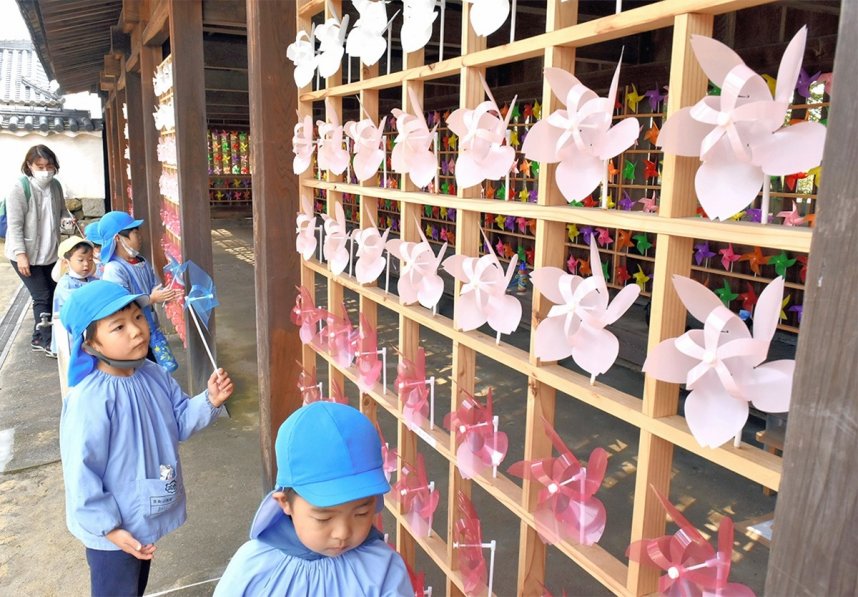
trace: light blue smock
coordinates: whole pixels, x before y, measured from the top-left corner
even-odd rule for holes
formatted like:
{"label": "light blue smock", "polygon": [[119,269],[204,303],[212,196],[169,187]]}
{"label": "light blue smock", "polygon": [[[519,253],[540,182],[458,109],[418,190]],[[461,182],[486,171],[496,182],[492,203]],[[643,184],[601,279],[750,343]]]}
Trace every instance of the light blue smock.
{"label": "light blue smock", "polygon": [[[101,279],[118,284],[126,289],[130,294],[142,294],[149,295],[159,283],[150,264],[141,257],[137,263],[132,264],[118,256],[114,255],[111,260],[105,263]],[[150,306],[145,308],[151,313],[152,320],[160,327],[156,311]]]}
{"label": "light blue smock", "polygon": [[116,528],[126,529],[143,545],[155,542],[184,523],[186,516],[186,501],[178,444],[217,419],[220,409],[212,406],[205,392],[191,399],[183,393],[176,381],[157,364],[146,361],[128,377],[113,376],[96,369],[71,390],[63,405],[60,426],[60,444],[66,496],[67,527],[87,547],[100,550],[119,550],[105,535]]}
{"label": "light blue smock", "polygon": [[[67,273],[60,278],[55,288],[53,302],[53,319],[58,321],[58,315],[62,306],[69,297],[73,291],[81,287],[88,282],[98,279],[96,276],[90,276],[83,278],[76,278]],[[58,351],[57,339],[58,334],[54,333],[52,336],[51,350],[55,355]]]}
{"label": "light blue smock", "polygon": [[414,594],[407,570],[399,554],[383,541],[379,532],[373,528],[368,538],[359,546],[335,557],[329,557],[313,552],[304,546],[297,537],[291,518],[287,516],[269,494],[263,501],[254,519],[249,540],[234,555],[215,590],[214,597],[263,597],[267,596],[312,597],[406,597]]}

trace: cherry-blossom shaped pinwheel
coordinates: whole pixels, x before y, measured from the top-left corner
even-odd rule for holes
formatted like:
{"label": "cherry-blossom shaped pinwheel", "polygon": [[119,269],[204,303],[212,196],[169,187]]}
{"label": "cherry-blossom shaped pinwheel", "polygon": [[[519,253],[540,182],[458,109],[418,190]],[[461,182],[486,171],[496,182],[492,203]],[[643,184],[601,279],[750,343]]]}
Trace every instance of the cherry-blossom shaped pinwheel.
{"label": "cherry-blossom shaped pinwheel", "polygon": [[424,47],[431,37],[434,22],[439,14],[435,9],[436,5],[435,0],[404,0],[403,21],[400,37],[403,51],[407,53],[415,52]]}
{"label": "cherry-blossom shaped pinwheel", "polygon": [[408,305],[417,302],[427,309],[433,309],[441,298],[444,288],[444,283],[437,271],[447,249],[447,243],[443,244],[437,256],[419,226],[418,227],[422,241],[417,243],[393,239],[386,242],[386,249],[401,262],[399,279],[397,288],[401,304]]}
{"label": "cherry-blossom shaped pinwheel", "polygon": [[510,11],[510,5],[509,0],[464,0],[472,4],[470,11],[470,23],[475,33],[479,36],[486,37],[499,29],[508,18]]}
{"label": "cherry-blossom shaped pinwheel", "polygon": [[[607,371],[614,363],[618,355],[619,345],[617,338],[604,327],[617,321],[632,305],[640,293],[640,287],[636,285],[625,286],[611,302],[600,259],[595,234],[590,238],[590,268],[593,275],[586,279],[579,276],[565,273],[562,269],[551,267],[536,268],[531,275],[534,287],[555,304],[549,311],[546,318],[538,324],[535,339],[535,355],[546,361],[556,361],[571,355],[577,364],[591,375],[591,380]],[[599,350],[593,350],[592,346],[599,346]]]}
{"label": "cherry-blossom shaped pinwheel", "polygon": [[823,124],[811,122],[783,126],[799,73],[805,45],[807,32],[803,26],[788,45],[780,63],[774,97],[765,80],[748,67],[735,52],[720,42],[707,37],[692,36],[691,44],[700,65],[711,81],[722,89],[720,96],[707,96],[691,107],[682,109],[671,115],[664,124],[657,142],[667,153],[701,158],[702,163],[695,176],[695,187],[700,204],[711,218],[724,220],[736,214],[754,200],[762,187],[765,194],[768,189],[768,176],[782,176],[808,170],[821,162],[826,130]]}
{"label": "cherry-blossom shaped pinwheel", "polygon": [[293,77],[299,89],[304,87],[312,81],[314,73],[316,69],[317,59],[315,52],[315,28],[308,34],[305,30],[298,31],[295,41],[287,47],[287,58],[294,63]]}
{"label": "cherry-blossom shaped pinwheel", "polygon": [[402,405],[402,410],[406,423],[411,427],[420,427],[427,418],[429,411],[429,395],[430,391],[427,382],[425,362],[425,352],[423,347],[419,347],[414,362],[400,354],[399,362],[397,366],[397,376],[394,382]]}
{"label": "cherry-blossom shaped pinwheel", "polygon": [[400,504],[405,518],[415,535],[424,537],[429,536],[431,532],[433,515],[440,501],[440,494],[434,490],[434,485],[428,481],[423,455],[418,452],[416,458],[416,466],[409,463],[403,463],[400,471],[399,478],[391,493],[391,497]]}
{"label": "cherry-blossom shaped pinwheel", "polygon": [[621,62],[618,64],[612,80],[608,97],[600,98],[571,74],[559,68],[546,68],[544,74],[555,96],[566,106],[566,110],[556,110],[533,126],[524,141],[522,149],[527,159],[547,163],[559,162],[555,172],[555,179],[564,197],[569,201],[579,201],[590,195],[598,184],[605,182],[609,161],[633,145],[637,140],[640,128],[636,117],[627,117],[612,127],[612,115],[616,99]]}
{"label": "cherry-blossom shaped pinwheel", "polygon": [[409,88],[409,95],[412,109],[416,115],[394,108],[392,112],[396,120],[397,137],[393,140],[395,144],[391,154],[391,166],[394,171],[403,174],[407,173],[414,184],[421,188],[426,187],[436,174],[437,164],[437,158],[432,147],[437,124],[430,130],[423,114],[421,104],[413,90]]}
{"label": "cherry-blossom shaped pinwheel", "polygon": [[538,503],[534,513],[537,531],[545,543],[554,544],[562,540],[583,545],[592,545],[599,541],[606,527],[606,512],[603,502],[594,496],[603,483],[607,465],[607,452],[601,448],[595,448],[591,453],[586,467],[583,467],[549,423],[543,418],[544,431],[560,456],[531,461],[521,461],[514,464],[507,470],[510,474],[535,481],[543,486],[538,495]]}
{"label": "cherry-blossom shaped pinwheel", "polygon": [[337,276],[344,271],[350,260],[350,253],[347,247],[347,243],[349,236],[344,211],[340,202],[336,202],[334,207],[335,211],[335,218],[330,217],[326,214],[322,214],[325,234],[323,249],[325,259],[329,262],[332,273]]}
{"label": "cherry-blossom shaped pinwheel", "polygon": [[386,229],[381,235],[375,226],[375,222],[370,218],[372,226],[364,229],[352,231],[352,236],[358,244],[357,257],[354,274],[358,282],[362,284],[368,284],[374,282],[384,269],[386,263],[383,254],[386,247],[387,239],[390,229]]}
{"label": "cherry-blossom shaped pinwheel", "polygon": [[505,144],[507,127],[512,116],[517,97],[513,98],[511,107],[504,118],[481,73],[481,81],[489,100],[481,103],[474,109],[458,108],[447,119],[449,129],[459,137],[459,156],[455,165],[455,175],[457,184],[462,188],[468,188],[488,179],[495,180],[502,178],[508,173],[515,159],[515,150],[510,146]]}
{"label": "cherry-blossom shaped pinwheel", "polygon": [[494,424],[492,388],[489,388],[485,406],[481,405],[474,396],[463,390],[465,397],[455,411],[445,415],[444,427],[456,435],[457,451],[456,453],[457,466],[463,479],[470,479],[487,472],[500,465],[507,454],[508,446],[508,438],[506,433],[495,430]]}
{"label": "cherry-blossom shaped pinwheel", "polygon": [[474,593],[480,588],[486,586],[488,579],[488,571],[484,555],[480,520],[471,500],[459,489],[456,496],[457,516],[453,529],[454,545],[458,550],[459,571],[462,577],[465,593],[470,594]]}
{"label": "cherry-blossom shaped pinwheel", "polygon": [[291,313],[291,321],[300,327],[299,335],[303,344],[309,344],[317,333],[318,322],[326,320],[327,312],[325,309],[316,307],[310,291],[302,285],[298,290],[295,303]]}
{"label": "cherry-blossom shaped pinwheel", "polygon": [[346,36],[346,32],[350,16],[345,14],[341,21],[332,5],[328,3],[329,12],[333,15],[322,24],[315,27],[315,37],[320,42],[319,53],[316,57],[319,74],[327,78],[335,74],[340,68],[344,52],[343,46]]}
{"label": "cherry-blossom shaped pinwheel", "polygon": [[503,333],[510,334],[515,330],[520,322],[522,314],[521,304],[517,298],[505,293],[516,270],[518,256],[513,253],[506,274],[490,243],[485,239],[487,254],[478,258],[455,254],[443,261],[444,269],[463,284],[455,306],[455,324],[457,328],[466,331],[473,330],[486,323],[499,334]]}
{"label": "cherry-blossom shaped pinwheel", "polygon": [[344,145],[343,134],[343,128],[340,124],[336,112],[327,98],[325,104],[331,122],[317,121],[319,135],[317,155],[319,168],[337,175],[342,174],[349,165],[349,154]]}
{"label": "cherry-blossom shaped pinwheel", "polygon": [[345,304],[341,304],[342,317],[337,315],[330,311],[326,311],[326,326],[321,332],[318,347],[322,349],[326,349],[337,364],[344,368],[350,367],[355,357],[354,341],[358,334],[351,322]]}
{"label": "cherry-blossom shaped pinwheel", "polygon": [[376,428],[378,432],[382,450],[383,470],[388,483],[393,473],[398,469],[398,453],[395,448],[391,448],[389,444],[385,439],[380,427],[376,424]]}
{"label": "cherry-blossom shaped pinwheel", "polygon": [[298,121],[295,126],[292,140],[294,157],[293,160],[293,172],[296,174],[301,174],[309,167],[312,162],[312,155],[315,148],[315,143],[313,139],[313,129],[312,118],[308,115],[301,119],[299,114]]}
{"label": "cherry-blossom shaped pinwheel", "polygon": [[365,181],[377,173],[385,157],[383,132],[386,122],[386,117],[381,120],[380,124],[377,128],[371,118],[366,118],[358,122],[350,121],[344,125],[344,131],[354,142],[354,155],[353,166],[355,175],[359,181]]}
{"label": "cherry-blossom shaped pinwheel", "polygon": [[296,251],[301,254],[304,260],[310,259],[314,254],[318,244],[316,236],[316,217],[314,213],[311,200],[307,197],[302,197],[301,202],[302,209],[296,216]]}
{"label": "cherry-blossom shaped pinwheel", "polygon": [[362,392],[368,392],[374,387],[382,373],[383,362],[379,359],[378,350],[377,332],[362,313],[359,315],[360,321],[359,333],[353,340],[352,350],[355,355],[355,362],[358,372],[357,385]]}
{"label": "cherry-blossom shaped pinwheel", "polygon": [[653,489],[655,494],[671,518],[680,527],[676,533],[652,539],[645,539],[631,543],[626,553],[630,560],[662,570],[666,573],[659,578],[659,592],[669,597],[685,597],[689,595],[714,595],[726,597],[754,597],[754,593],[745,585],[727,582],[731,565],[734,533],[732,519],[725,517],[719,523],[717,552],[698,530],[662,495]]}
{"label": "cherry-blossom shaped pinwheel", "polygon": [[297,362],[300,368],[298,376],[297,387],[298,391],[302,398],[302,405],[306,406],[308,404],[322,400],[322,393],[317,378],[315,370],[308,371],[302,367],[300,362]]}
{"label": "cherry-blossom shaped pinwheel", "polygon": [[352,57],[358,57],[364,65],[371,66],[377,63],[387,48],[387,43],[384,34],[390,23],[387,18],[387,2],[374,0],[353,0],[354,5],[360,16],[349,33],[346,43],[346,52]]}
{"label": "cherry-blossom shaped pinwheel", "polygon": [[691,391],[685,401],[685,418],[694,437],[704,447],[717,447],[739,434],[749,414],[749,402],[764,412],[786,412],[789,408],[795,360],[781,360],[763,364],[779,320],[784,284],[783,278],[777,277],[760,293],[753,315],[753,338],[742,320],[727,308],[710,290],[689,278],[674,276],[674,287],[691,315],[705,324],[703,329],[690,330],[681,336],[663,341],[649,352],[643,368],[645,372],[663,381],[685,384]]}

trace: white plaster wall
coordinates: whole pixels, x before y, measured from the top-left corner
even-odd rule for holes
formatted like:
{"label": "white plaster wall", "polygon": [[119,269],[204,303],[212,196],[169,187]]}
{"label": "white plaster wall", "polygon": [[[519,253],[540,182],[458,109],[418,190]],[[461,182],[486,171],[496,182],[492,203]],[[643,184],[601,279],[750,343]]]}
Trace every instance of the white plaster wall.
{"label": "white plaster wall", "polygon": [[43,144],[51,148],[55,153],[60,164],[60,171],[57,177],[61,182],[68,198],[104,198],[104,184],[103,152],[101,132],[89,133],[79,133],[75,136],[63,134],[45,134],[31,133],[19,136],[3,131],[0,135],[0,196],[4,196],[16,179],[21,176],[20,168],[28,149],[34,145]]}

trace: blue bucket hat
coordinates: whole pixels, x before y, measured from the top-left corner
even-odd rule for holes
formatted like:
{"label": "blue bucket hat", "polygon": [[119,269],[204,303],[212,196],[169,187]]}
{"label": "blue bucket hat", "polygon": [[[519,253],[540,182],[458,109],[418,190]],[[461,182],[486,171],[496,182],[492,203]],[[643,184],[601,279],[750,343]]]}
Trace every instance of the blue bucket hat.
{"label": "blue bucket hat", "polygon": [[103,243],[103,238],[102,238],[98,221],[92,222],[85,227],[84,232],[86,239],[96,245],[101,246]]}
{"label": "blue bucket hat", "polygon": [[115,245],[114,238],[119,232],[139,227],[144,223],[144,220],[136,220],[126,212],[118,211],[111,211],[104,215],[99,222],[99,229],[102,240],[101,260],[105,263],[111,260],[115,250]]}
{"label": "blue bucket hat", "polygon": [[280,488],[291,488],[312,505],[323,508],[334,506],[370,496],[386,494],[391,488],[384,474],[381,444],[377,430],[367,417],[351,406],[329,402],[314,402],[297,410],[280,426],[275,443],[277,470],[276,485]]}
{"label": "blue bucket hat", "polygon": [[119,284],[101,280],[95,280],[84,285],[73,292],[61,308],[60,318],[72,341],[70,352],[68,375],[69,386],[75,386],[95,369],[97,358],[83,351],[84,333],[91,323],[113,314],[135,300],[142,309],[148,304],[148,297],[140,294],[131,294]]}

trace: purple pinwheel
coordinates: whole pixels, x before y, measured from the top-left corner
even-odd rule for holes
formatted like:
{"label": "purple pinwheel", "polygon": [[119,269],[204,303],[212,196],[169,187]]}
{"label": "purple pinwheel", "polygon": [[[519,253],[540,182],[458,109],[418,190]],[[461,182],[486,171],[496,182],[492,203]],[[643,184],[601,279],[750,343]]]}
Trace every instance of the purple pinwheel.
{"label": "purple pinwheel", "polygon": [[588,245],[590,244],[590,240],[594,232],[592,227],[588,226],[583,226],[579,229],[582,236],[584,244]]}
{"label": "purple pinwheel", "polygon": [[708,241],[700,243],[694,245],[695,249],[694,258],[697,265],[700,266],[705,260],[708,264],[709,259],[716,254],[710,250]]}
{"label": "purple pinwheel", "polygon": [[795,312],[797,315],[797,319],[799,323],[802,321],[803,311],[803,305],[795,305],[787,309],[791,312]]}
{"label": "purple pinwheel", "polygon": [[762,213],[761,209],[755,208],[750,208],[745,211],[745,216],[744,216],[747,221],[760,223],[761,221]]}
{"label": "purple pinwheel", "polygon": [[[661,93],[657,84],[654,89],[647,91],[644,95],[647,99],[651,109],[651,113],[656,113],[658,109],[659,104],[666,99],[667,95]],[[666,85],[664,89],[667,89]]]}
{"label": "purple pinwheel", "polygon": [[622,197],[619,202],[620,209],[627,211],[631,211],[634,204],[634,202],[631,198],[627,191],[622,191]]}
{"label": "purple pinwheel", "polygon": [[447,219],[450,221],[456,221],[456,209],[454,208],[448,208],[447,213]]}
{"label": "purple pinwheel", "polygon": [[507,217],[504,223],[504,229],[510,231],[514,231],[515,229],[515,225],[516,221],[514,217]]}
{"label": "purple pinwheel", "polygon": [[822,73],[820,70],[811,76],[803,67],[799,73],[795,88],[799,95],[806,99],[810,98],[811,93],[810,91],[810,87],[814,82],[818,80]]}
{"label": "purple pinwheel", "polygon": [[446,175],[445,176],[449,174],[449,169],[448,162],[444,160],[441,160],[440,166],[442,175]]}

